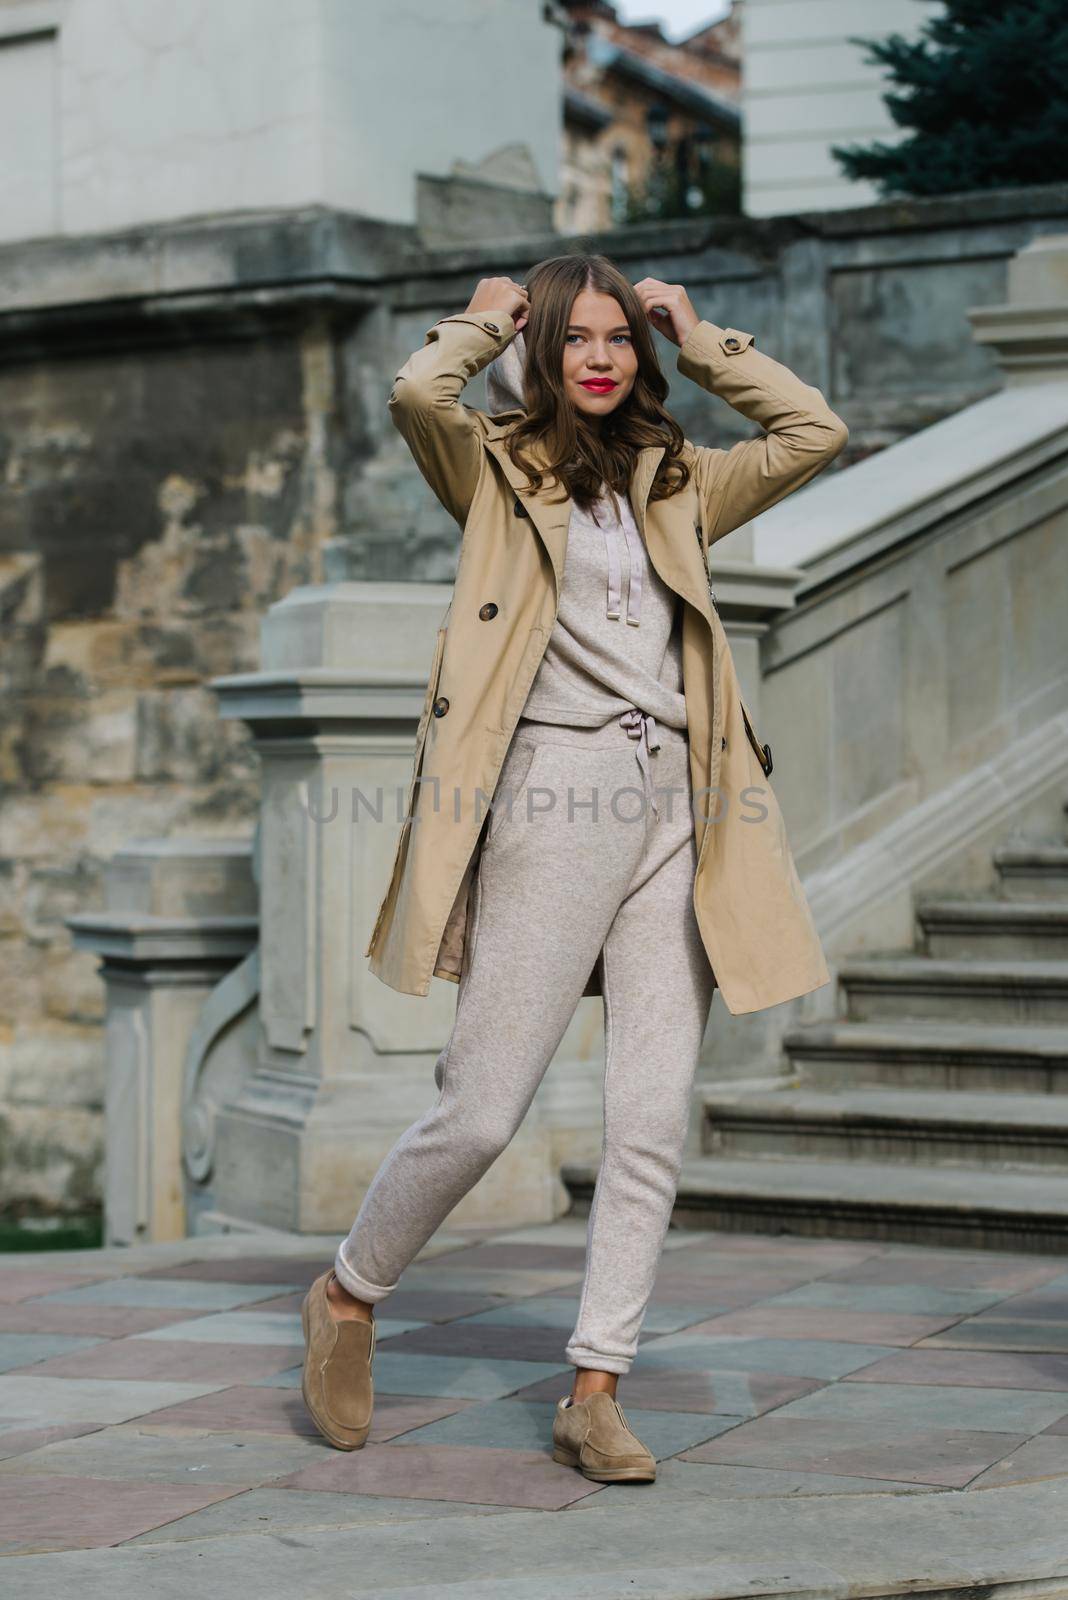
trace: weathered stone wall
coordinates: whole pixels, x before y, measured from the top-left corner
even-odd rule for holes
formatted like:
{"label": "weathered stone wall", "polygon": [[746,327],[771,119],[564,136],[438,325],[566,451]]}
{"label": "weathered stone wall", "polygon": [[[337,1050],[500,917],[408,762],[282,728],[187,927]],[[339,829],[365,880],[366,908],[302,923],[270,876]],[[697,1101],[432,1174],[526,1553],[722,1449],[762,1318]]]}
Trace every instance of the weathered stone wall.
{"label": "weathered stone wall", "polygon": [[[427,492],[390,425],[384,402],[392,375],[434,319],[464,304],[477,277],[502,270],[520,278],[535,260],[575,243],[552,237],[429,254],[408,231],[311,208],[0,249],[0,674],[0,1209],[79,1211],[99,1196],[103,1034],[95,956],[72,952],[64,916],[101,905],[101,867],[118,846],[143,836],[228,836],[251,830],[258,788],[257,762],[242,731],[217,720],[209,679],[258,666],[259,622],[268,605],[297,584],[335,577],[448,581],[455,574],[458,532]],[[1068,189],[1060,187],[818,215],[638,228],[591,239],[636,279],[651,274],[686,283],[703,314],[755,332],[762,346],[824,389],[852,427],[851,460],[997,387],[991,356],[971,342],[965,307],[1004,299],[1006,259],[1033,235],[1063,229]],[[670,403],[695,440],[725,443],[747,431],[728,409],[677,379]]]}

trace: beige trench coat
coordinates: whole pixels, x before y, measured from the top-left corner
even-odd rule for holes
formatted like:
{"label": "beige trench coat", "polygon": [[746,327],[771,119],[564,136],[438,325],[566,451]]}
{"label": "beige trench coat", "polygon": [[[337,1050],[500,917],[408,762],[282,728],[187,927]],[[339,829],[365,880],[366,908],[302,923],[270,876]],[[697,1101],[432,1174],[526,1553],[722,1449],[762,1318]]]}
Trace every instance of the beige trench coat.
{"label": "beige trench coat", "polygon": [[[500,770],[557,616],[571,504],[551,482],[529,497],[526,477],[509,459],[504,441],[519,413],[491,416],[461,403],[462,387],[512,341],[515,323],[505,313],[461,314],[439,320],[396,377],[389,410],[430,487],[463,530],[453,596],[442,620],[417,733],[407,807],[388,883],[365,953],[374,974],[397,991],[426,996],[432,974],[459,982],[468,918],[468,899]],[[818,474],[845,445],[848,430],[819,391],[755,348],[753,335],[702,320],[678,352],[678,370],[767,431],[727,449],[686,446],[692,482],[673,498],[647,503],[663,447],[640,451],[629,490],[633,509],[655,571],[684,600],[682,652],[698,860],[693,905],[717,986],[731,1014],[755,1011],[798,997],[829,981],[829,974],[767,774],[770,761],[743,703],[727,638],[708,583],[707,547]],[[583,993],[601,993],[599,959]]]}

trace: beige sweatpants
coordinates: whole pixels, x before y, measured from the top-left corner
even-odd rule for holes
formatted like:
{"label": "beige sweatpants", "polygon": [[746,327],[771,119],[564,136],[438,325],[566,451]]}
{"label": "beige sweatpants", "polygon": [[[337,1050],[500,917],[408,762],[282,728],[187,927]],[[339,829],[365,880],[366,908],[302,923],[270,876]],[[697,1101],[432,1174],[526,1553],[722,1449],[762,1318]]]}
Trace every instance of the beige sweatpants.
{"label": "beige sweatpants", "polygon": [[[396,1142],[367,1189],[350,1233],[338,1248],[334,1270],[349,1292],[374,1303],[394,1290],[404,1269],[515,1135],[575,1010],[600,951],[605,1024],[604,1125],[601,1161],[588,1221],[586,1263],[577,1320],[564,1354],[570,1364],[626,1374],[632,1365],[675,1195],[690,1117],[693,1079],[715,983],[692,905],[696,852],[686,732],[659,724],[660,748],[647,753],[647,777],[639,769],[636,740],[619,721],[595,729],[519,720],[502,767],[472,897],[454,1026],[435,1066],[436,1101]],[[660,816],[647,803],[651,782]]]}

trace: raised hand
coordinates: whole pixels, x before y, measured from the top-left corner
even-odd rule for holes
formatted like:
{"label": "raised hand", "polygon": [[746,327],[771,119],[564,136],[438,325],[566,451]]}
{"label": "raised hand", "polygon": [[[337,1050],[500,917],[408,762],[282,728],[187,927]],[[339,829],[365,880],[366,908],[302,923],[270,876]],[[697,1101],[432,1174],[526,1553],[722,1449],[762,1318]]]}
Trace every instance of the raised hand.
{"label": "raised hand", "polygon": [[651,324],[667,338],[680,347],[700,320],[684,287],[678,284],[668,284],[654,278],[647,278],[634,285],[635,290]]}
{"label": "raised hand", "polygon": [[513,317],[516,333],[520,331],[528,320],[530,308],[529,300],[525,287],[517,284],[508,277],[494,277],[480,280],[467,307],[468,312],[481,314],[499,312]]}

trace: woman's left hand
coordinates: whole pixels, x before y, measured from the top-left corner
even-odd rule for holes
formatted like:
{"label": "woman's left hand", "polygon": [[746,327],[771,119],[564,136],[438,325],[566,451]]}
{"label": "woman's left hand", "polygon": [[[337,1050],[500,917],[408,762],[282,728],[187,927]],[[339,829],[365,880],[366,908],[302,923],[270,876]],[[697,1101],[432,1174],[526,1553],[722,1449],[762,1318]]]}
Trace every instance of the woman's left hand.
{"label": "woman's left hand", "polygon": [[635,290],[652,325],[679,347],[700,320],[684,287],[678,284],[670,285],[654,278],[646,278],[635,285]]}

